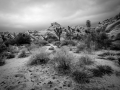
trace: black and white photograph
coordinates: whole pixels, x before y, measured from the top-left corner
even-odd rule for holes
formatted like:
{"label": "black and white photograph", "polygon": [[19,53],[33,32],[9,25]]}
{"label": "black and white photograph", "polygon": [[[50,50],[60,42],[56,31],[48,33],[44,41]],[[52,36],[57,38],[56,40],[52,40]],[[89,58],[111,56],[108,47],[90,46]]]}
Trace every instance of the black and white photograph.
{"label": "black and white photograph", "polygon": [[0,90],[120,90],[120,0],[0,0]]}

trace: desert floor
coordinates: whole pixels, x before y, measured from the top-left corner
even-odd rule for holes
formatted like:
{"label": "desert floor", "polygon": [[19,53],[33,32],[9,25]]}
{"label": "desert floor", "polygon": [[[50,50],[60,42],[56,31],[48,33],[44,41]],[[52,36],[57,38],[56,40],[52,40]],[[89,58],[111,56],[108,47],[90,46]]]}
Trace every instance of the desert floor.
{"label": "desert floor", "polygon": [[[97,55],[106,51],[104,50],[98,51],[91,54],[87,54],[91,57],[94,58],[96,64],[89,66],[89,68],[93,68],[97,65],[106,65],[111,66],[114,71],[114,73],[110,75],[105,75],[102,77],[97,77],[91,78],[89,83],[80,84],[76,84],[69,76],[61,76],[57,74],[50,64],[44,65],[31,66],[27,66],[27,62],[28,62],[31,55],[37,53],[35,52],[39,52],[39,49],[36,49],[31,52],[33,53],[28,56],[29,57],[21,58],[17,58],[17,55],[14,59],[10,59],[6,60],[6,64],[4,66],[0,66],[0,90],[120,90],[120,68],[114,61],[106,60],[102,58],[101,58]],[[75,53],[71,51],[68,52],[72,53],[77,59],[80,56],[84,55],[84,53]],[[52,59],[53,55],[51,50],[49,50],[49,46],[44,46],[43,49],[50,53]],[[117,74],[115,73],[118,72]]]}

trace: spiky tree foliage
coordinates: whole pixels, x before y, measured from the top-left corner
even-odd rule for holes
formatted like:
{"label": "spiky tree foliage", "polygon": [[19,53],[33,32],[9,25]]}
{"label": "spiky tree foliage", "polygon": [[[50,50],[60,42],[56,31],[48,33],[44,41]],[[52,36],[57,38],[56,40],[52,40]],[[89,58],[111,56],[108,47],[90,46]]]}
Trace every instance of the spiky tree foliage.
{"label": "spiky tree foliage", "polygon": [[86,26],[89,27],[91,27],[91,21],[89,20],[86,21]]}
{"label": "spiky tree foliage", "polygon": [[61,27],[58,27],[54,29],[55,34],[58,36],[59,42],[61,37],[62,31],[63,31]]}
{"label": "spiky tree foliage", "polygon": [[87,20],[86,23],[87,28],[86,33],[90,33],[91,23],[91,21],[89,20]]}
{"label": "spiky tree foliage", "polygon": [[70,39],[71,41],[75,30],[73,29],[69,26],[68,25],[68,29],[66,31],[66,37]]}

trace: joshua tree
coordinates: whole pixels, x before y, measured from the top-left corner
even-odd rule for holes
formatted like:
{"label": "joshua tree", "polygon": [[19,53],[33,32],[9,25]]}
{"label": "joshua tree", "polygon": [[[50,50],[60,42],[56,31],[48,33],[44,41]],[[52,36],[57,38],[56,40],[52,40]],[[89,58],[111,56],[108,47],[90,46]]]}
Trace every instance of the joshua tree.
{"label": "joshua tree", "polygon": [[66,36],[69,37],[70,40],[72,40],[72,37],[74,33],[74,29],[72,29],[69,25],[68,28],[66,31]]}
{"label": "joshua tree", "polygon": [[89,20],[86,21],[86,26],[90,28],[91,26],[91,21]]}
{"label": "joshua tree", "polygon": [[58,36],[59,42],[61,37],[62,32],[62,28],[60,27],[56,27],[54,30],[55,34]]}
{"label": "joshua tree", "polygon": [[87,28],[86,33],[90,33],[91,23],[91,21],[89,20],[87,20],[86,23]]}

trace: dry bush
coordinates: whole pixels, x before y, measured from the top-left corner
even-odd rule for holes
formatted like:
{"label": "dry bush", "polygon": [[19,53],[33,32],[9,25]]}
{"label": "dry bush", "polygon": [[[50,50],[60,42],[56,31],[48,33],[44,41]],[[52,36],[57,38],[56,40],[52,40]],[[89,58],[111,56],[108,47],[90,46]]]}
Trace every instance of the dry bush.
{"label": "dry bush", "polygon": [[58,47],[59,49],[61,42],[60,41],[56,41],[52,44]]}
{"label": "dry bush", "polygon": [[101,77],[106,74],[109,75],[113,73],[113,69],[109,66],[105,65],[98,65],[100,66],[96,66],[98,67],[94,69],[89,69],[92,71],[93,75],[93,76],[97,77]]}
{"label": "dry bush", "polygon": [[120,66],[120,57],[118,57],[118,63]]}
{"label": "dry bush", "polygon": [[40,65],[47,64],[50,59],[48,53],[44,52],[39,52],[41,53],[38,53],[34,55],[31,57],[29,63],[28,61],[28,65]]}
{"label": "dry bush", "polygon": [[19,54],[18,53],[18,58],[23,58],[27,56],[25,50],[21,50]]}
{"label": "dry bush", "polygon": [[86,55],[84,56],[82,56],[80,57],[78,62],[77,63],[79,66],[90,65],[94,64],[94,62],[91,57],[90,57]]}
{"label": "dry bush", "polygon": [[0,66],[4,65],[5,64],[5,60],[6,58],[4,54],[0,54]]}
{"label": "dry bush", "polygon": [[111,52],[107,51],[109,52],[104,52],[104,53],[97,55],[102,57],[109,56],[114,56],[116,54]]}
{"label": "dry bush", "polygon": [[44,46],[48,44],[48,41],[44,40],[40,40],[34,43],[40,46]]}
{"label": "dry bush", "polygon": [[117,56],[120,56],[120,53],[116,53]]}
{"label": "dry bush", "polygon": [[86,44],[85,43],[81,43],[77,45],[77,51],[75,52],[79,53],[80,51],[84,51],[86,48]]}
{"label": "dry bush", "polygon": [[62,75],[66,75],[71,73],[73,67],[72,64],[73,56],[72,56],[67,52],[63,50],[59,51],[57,51],[55,57],[53,59],[54,63],[54,67],[57,72]]}
{"label": "dry bush", "polygon": [[116,71],[115,74],[116,76],[120,77],[120,71]]}
{"label": "dry bush", "polygon": [[0,43],[0,54],[7,50],[7,48],[5,44],[4,43]]}
{"label": "dry bush", "polygon": [[101,57],[99,58],[110,60],[112,61],[117,59],[116,53],[107,51],[108,52],[105,52],[101,54],[97,55]]}
{"label": "dry bush", "polygon": [[14,53],[18,53],[19,52],[19,48],[17,46],[13,46],[9,45],[9,47],[7,49],[8,52]]}
{"label": "dry bush", "polygon": [[31,42],[31,37],[27,34],[23,33],[19,33],[15,38],[15,43],[18,45],[26,44],[30,44]]}
{"label": "dry bush", "polygon": [[69,45],[74,46],[76,45],[76,42],[72,40],[63,40],[65,41],[61,41],[61,46]]}
{"label": "dry bush", "polygon": [[10,54],[7,54],[6,58],[7,56],[7,59],[9,59],[15,58],[15,55],[12,53],[8,53]]}
{"label": "dry bush", "polygon": [[108,60],[112,60],[110,61],[116,60],[116,57],[112,56],[109,56],[105,58]]}
{"label": "dry bush", "polygon": [[33,50],[40,47],[38,46],[40,45],[37,45],[33,43],[29,44],[26,44],[25,47],[30,54],[31,52],[31,50]]}
{"label": "dry bush", "polygon": [[73,80],[78,83],[82,84],[83,83],[89,83],[89,75],[86,73],[88,72],[82,71],[77,70],[73,72],[72,75],[71,75]]}

